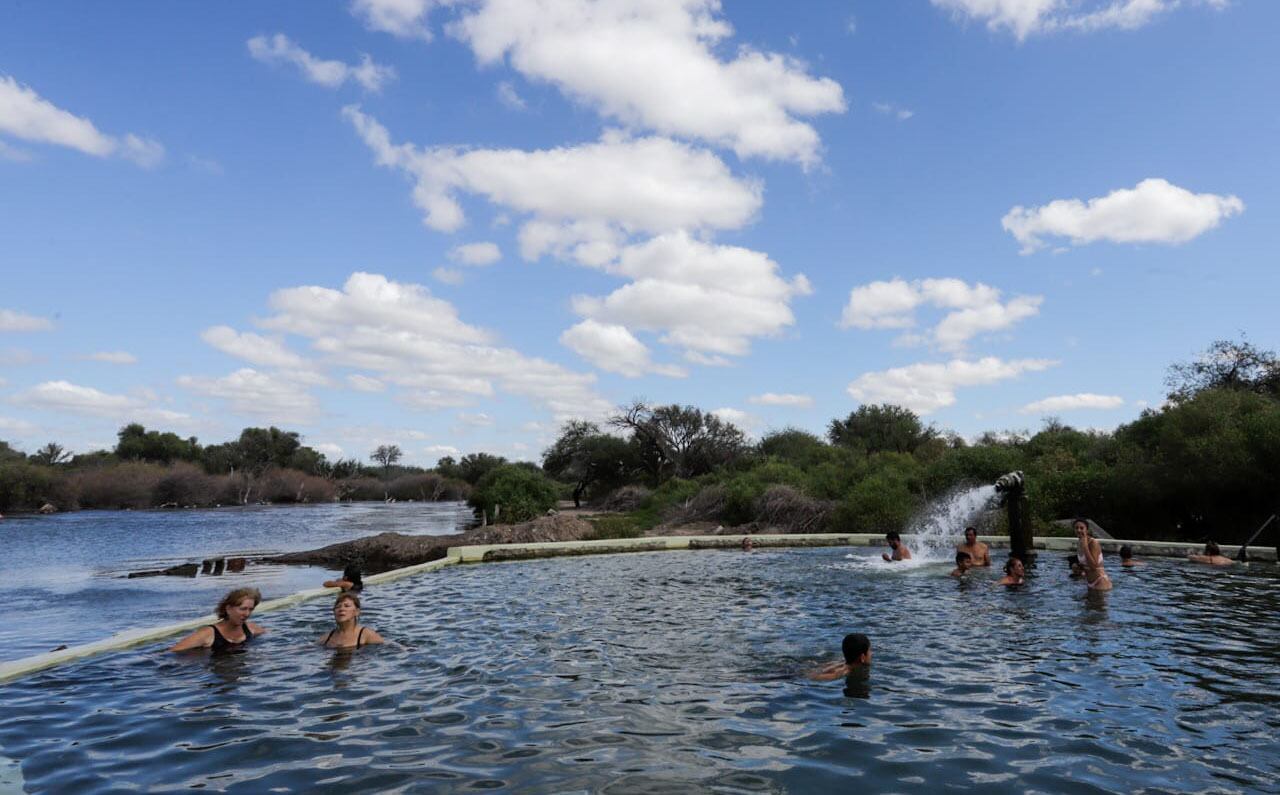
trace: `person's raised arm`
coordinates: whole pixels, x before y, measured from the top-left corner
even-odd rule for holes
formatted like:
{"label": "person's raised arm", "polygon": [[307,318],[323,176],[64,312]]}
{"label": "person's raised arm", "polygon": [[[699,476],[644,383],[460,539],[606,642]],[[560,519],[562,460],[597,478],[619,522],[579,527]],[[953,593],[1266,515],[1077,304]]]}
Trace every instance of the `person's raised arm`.
{"label": "person's raised arm", "polygon": [[176,643],[169,651],[180,652],[210,647],[213,640],[213,628],[206,626],[197,630]]}
{"label": "person's raised arm", "polygon": [[338,588],[342,590],[348,590],[352,588],[353,584],[351,581],[344,579],[337,579],[333,580],[328,580],[323,583],[323,587],[334,588]]}

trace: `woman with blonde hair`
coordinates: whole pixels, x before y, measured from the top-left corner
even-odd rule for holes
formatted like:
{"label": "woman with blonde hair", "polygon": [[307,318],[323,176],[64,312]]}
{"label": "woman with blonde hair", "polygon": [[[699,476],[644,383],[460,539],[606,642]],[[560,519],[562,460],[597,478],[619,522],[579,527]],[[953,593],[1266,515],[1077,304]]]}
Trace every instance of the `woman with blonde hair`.
{"label": "woman with blonde hair", "polygon": [[321,645],[331,648],[351,649],[366,645],[383,644],[384,640],[376,630],[358,625],[361,606],[359,595],[351,592],[344,592],[337,597],[333,609],[336,626],[321,640]]}
{"label": "woman with blonde hair", "polygon": [[207,648],[216,653],[244,651],[246,646],[256,637],[266,633],[268,629],[248,620],[254,610],[263,599],[257,588],[239,588],[228,593],[218,604],[216,610],[219,621],[201,628],[181,640],[170,649],[175,652]]}

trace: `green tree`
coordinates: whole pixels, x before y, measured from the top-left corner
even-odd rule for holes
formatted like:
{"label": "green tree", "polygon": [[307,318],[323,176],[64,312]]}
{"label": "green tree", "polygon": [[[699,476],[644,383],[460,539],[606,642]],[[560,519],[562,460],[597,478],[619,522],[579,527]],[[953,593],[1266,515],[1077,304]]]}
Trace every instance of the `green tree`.
{"label": "green tree", "polygon": [[71,452],[56,442],[49,442],[34,453],[30,457],[31,462],[39,465],[48,466],[54,466],[65,463],[72,458]]}
{"label": "green tree", "polygon": [[672,405],[651,407],[642,401],[637,401],[609,419],[611,425],[629,432],[639,460],[655,482],[660,483],[671,477],[689,478],[708,473],[719,467],[732,463],[748,452],[745,435],[731,423],[693,406]]}
{"label": "green tree", "polygon": [[124,461],[138,461],[167,464],[177,460],[196,461],[201,459],[201,450],[198,441],[195,437],[184,439],[171,432],[149,431],[139,423],[130,423],[119,430],[117,444],[114,450],[115,456]]}
{"label": "green tree", "polygon": [[505,523],[514,523],[528,521],[544,514],[557,504],[557,489],[555,483],[534,468],[507,464],[490,470],[478,481],[468,503],[483,515]]}
{"label": "green tree", "polygon": [[589,489],[609,490],[624,484],[633,467],[634,448],[624,440],[601,432],[599,426],[591,422],[572,419],[562,427],[560,438],[543,453],[543,470],[552,477],[573,484],[573,498],[575,507],[580,507],[582,499]]}
{"label": "green tree", "polygon": [[925,426],[916,414],[908,409],[890,404],[876,405],[863,405],[843,420],[832,420],[828,428],[828,437],[832,444],[863,450],[869,454],[884,452],[913,453],[923,444],[935,438],[938,434],[933,428]]}
{"label": "green tree", "polygon": [[403,454],[401,448],[394,444],[388,445],[380,445],[370,454],[369,458],[382,466],[385,475],[389,473],[390,467],[400,460]]}
{"label": "green tree", "polygon": [[1187,400],[1204,391],[1214,389],[1242,390],[1280,398],[1280,360],[1273,351],[1263,350],[1246,341],[1217,340],[1195,360],[1171,364],[1166,379],[1170,400]]}

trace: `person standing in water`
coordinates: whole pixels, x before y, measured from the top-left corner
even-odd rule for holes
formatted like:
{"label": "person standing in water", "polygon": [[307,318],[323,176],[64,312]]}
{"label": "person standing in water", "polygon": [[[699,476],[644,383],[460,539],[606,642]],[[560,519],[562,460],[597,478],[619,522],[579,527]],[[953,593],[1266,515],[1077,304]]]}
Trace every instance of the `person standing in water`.
{"label": "person standing in water", "polygon": [[383,644],[385,641],[376,630],[358,625],[361,607],[359,596],[350,592],[344,592],[338,596],[333,608],[333,613],[336,626],[321,641],[321,645],[331,648],[358,648],[365,645]]}
{"label": "person standing in water", "polygon": [[1094,591],[1110,591],[1113,586],[1104,568],[1100,542],[1092,534],[1089,522],[1083,518],[1078,518],[1073,521],[1073,527],[1078,540],[1078,553],[1080,561],[1084,569],[1084,577],[1088,589]]}
{"label": "person standing in water", "polygon": [[809,673],[808,677],[816,681],[830,681],[849,676],[860,671],[871,662],[871,647],[869,638],[863,633],[852,633],[845,636],[842,642],[843,661],[829,663],[816,670]]}
{"label": "person standing in water", "polygon": [[977,540],[978,535],[976,527],[967,527],[964,532],[964,543],[957,546],[957,551],[967,553],[973,566],[990,567],[991,563],[988,545]]}
{"label": "person standing in water", "polygon": [[889,531],[886,535],[886,541],[892,551],[892,556],[888,553],[882,553],[883,560],[890,562],[902,561],[911,559],[911,552],[901,540],[900,532],[896,531]]}
{"label": "person standing in water", "polygon": [[214,653],[241,652],[256,637],[266,633],[268,629],[248,620],[262,598],[257,588],[239,588],[228,593],[217,605],[216,612],[220,620],[197,630],[174,645],[170,651],[179,652],[209,647]]}

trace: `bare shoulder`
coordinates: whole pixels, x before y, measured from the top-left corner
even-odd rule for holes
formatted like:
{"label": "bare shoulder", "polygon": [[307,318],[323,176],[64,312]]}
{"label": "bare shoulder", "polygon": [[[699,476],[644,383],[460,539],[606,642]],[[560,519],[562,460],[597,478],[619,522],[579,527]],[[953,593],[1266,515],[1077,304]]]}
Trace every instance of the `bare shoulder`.
{"label": "bare shoulder", "polygon": [[248,626],[251,632],[256,636],[265,634],[269,632],[268,628],[259,624],[251,622],[248,622]]}
{"label": "bare shoulder", "polygon": [[385,643],[384,638],[374,629],[370,628],[366,628],[364,638],[365,638],[364,642],[366,645],[371,644],[381,644]]}
{"label": "bare shoulder", "polygon": [[170,650],[177,652],[209,647],[213,644],[214,632],[212,626],[205,626],[196,630],[189,635],[177,642]]}

